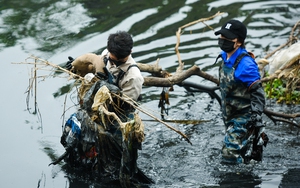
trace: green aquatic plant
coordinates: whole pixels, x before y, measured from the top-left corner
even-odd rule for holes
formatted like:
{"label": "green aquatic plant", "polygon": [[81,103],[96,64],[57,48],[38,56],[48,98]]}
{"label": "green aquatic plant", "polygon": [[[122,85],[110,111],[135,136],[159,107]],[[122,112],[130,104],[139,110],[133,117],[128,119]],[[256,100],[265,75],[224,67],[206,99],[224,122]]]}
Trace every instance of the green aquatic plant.
{"label": "green aquatic plant", "polygon": [[300,92],[294,84],[290,84],[294,82],[290,81],[291,80],[288,81],[284,79],[277,78],[275,79],[264,83],[264,90],[266,94],[266,97],[270,99],[275,99],[277,103],[294,104],[300,104]]}

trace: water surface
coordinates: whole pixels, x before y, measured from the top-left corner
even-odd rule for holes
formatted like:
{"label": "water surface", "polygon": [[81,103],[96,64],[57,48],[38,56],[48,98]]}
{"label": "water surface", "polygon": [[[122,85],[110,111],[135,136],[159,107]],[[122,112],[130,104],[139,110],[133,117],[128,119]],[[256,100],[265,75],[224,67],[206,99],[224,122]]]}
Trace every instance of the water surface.
{"label": "water surface", "polygon": [[[258,60],[287,41],[293,26],[300,18],[300,1],[268,1],[208,0],[204,1],[196,0],[162,0],[142,1],[134,0],[114,1],[54,0],[32,1],[25,0],[21,1],[12,0],[8,2],[0,1],[0,55],[3,67],[1,84],[2,88],[1,101],[2,106],[1,157],[0,168],[1,176],[0,187],[105,187],[102,183],[84,179],[83,174],[74,174],[57,165],[48,167],[53,157],[61,155],[64,150],[59,142],[64,121],[63,116],[66,87],[73,82],[68,81],[66,75],[51,76],[39,81],[37,89],[37,99],[40,116],[29,113],[26,108],[26,92],[29,82],[31,65],[11,64],[22,62],[32,54],[60,65],[64,64],[69,56],[75,57],[87,52],[100,53],[105,47],[108,34],[120,30],[125,30],[131,33],[134,40],[133,57],[139,62],[150,64],[160,58],[159,65],[170,72],[176,71],[178,60],[174,50],[176,39],[175,33],[178,27],[199,19],[211,16],[220,11],[225,14],[205,23],[218,30],[226,20],[234,18],[243,21],[248,28],[247,49],[255,53]],[[150,117],[140,114],[145,121],[146,139],[140,152],[138,162],[141,169],[156,182],[151,187],[283,187],[300,185],[296,175],[299,171],[299,143],[298,129],[282,124],[275,125],[267,118],[267,132],[270,138],[262,163],[254,165],[244,165],[228,166],[220,164],[220,148],[225,131],[220,116],[220,108],[218,102],[204,93],[189,93],[176,85],[170,94],[169,119],[202,119],[211,121],[197,125],[170,124],[189,136],[193,145],[189,144],[178,135],[161,124],[149,121]],[[179,50],[186,69],[196,64],[212,75],[217,75],[218,66],[213,66],[214,61],[219,52],[217,38],[212,30],[200,23],[183,30]],[[159,117],[158,100],[161,88],[151,87],[143,87],[142,107]],[[299,107],[285,107],[268,102],[268,108],[284,112],[299,112]],[[74,102],[77,96],[73,93],[67,96],[67,117],[74,112]],[[193,75],[188,81],[214,86],[214,84]],[[30,112],[34,111],[34,94],[30,98]],[[39,76],[49,75],[49,71],[40,71]]]}

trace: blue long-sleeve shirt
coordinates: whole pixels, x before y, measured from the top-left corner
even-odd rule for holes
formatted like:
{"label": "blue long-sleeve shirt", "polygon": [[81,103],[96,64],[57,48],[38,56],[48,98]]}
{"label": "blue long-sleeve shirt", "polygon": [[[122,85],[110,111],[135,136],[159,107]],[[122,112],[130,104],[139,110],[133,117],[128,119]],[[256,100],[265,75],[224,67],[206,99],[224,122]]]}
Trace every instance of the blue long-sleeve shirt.
{"label": "blue long-sleeve shirt", "polygon": [[[236,68],[234,75],[235,79],[244,83],[249,87],[252,83],[258,80],[260,80],[260,76],[258,66],[254,59],[252,57],[248,56],[244,56],[244,58],[242,58],[240,62]],[[221,56],[224,62],[224,65],[231,68],[234,64],[238,56],[242,53],[248,53],[246,49],[241,47],[240,46],[228,60],[226,52],[222,51],[221,54]]]}

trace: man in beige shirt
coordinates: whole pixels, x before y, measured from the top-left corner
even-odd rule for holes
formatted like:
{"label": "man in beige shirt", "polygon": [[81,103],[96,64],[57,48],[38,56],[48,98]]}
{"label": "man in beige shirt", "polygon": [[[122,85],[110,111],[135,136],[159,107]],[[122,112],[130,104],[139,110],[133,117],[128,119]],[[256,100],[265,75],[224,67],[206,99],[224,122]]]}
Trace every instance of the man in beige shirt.
{"label": "man in beige shirt", "polygon": [[104,50],[101,55],[97,55],[92,53],[87,53],[80,56],[75,59],[69,57],[70,61],[68,61],[66,67],[73,72],[83,77],[89,73],[93,73],[97,75],[99,73],[104,73],[103,67],[105,67],[112,76],[113,74],[113,79],[112,84],[113,84],[119,87],[125,97],[129,97],[135,101],[137,101],[141,93],[144,80],[138,67],[135,61],[131,55],[133,45],[133,41],[131,35],[124,31],[119,31],[116,33],[109,35],[107,43],[107,49]]}
{"label": "man in beige shirt", "polygon": [[[110,57],[115,56],[108,52],[105,56],[109,56],[108,62],[106,66],[109,71],[110,72],[117,78],[118,78],[119,73],[123,71],[124,76],[122,76],[122,78],[115,80],[119,82],[115,84],[121,89],[123,94],[127,96],[136,101],[140,95],[142,90],[142,86],[144,81],[144,79],[135,61],[130,54],[129,56],[128,56],[126,61],[118,66],[112,61]],[[136,65],[137,66],[132,66],[132,65]]]}
{"label": "man in beige shirt", "polygon": [[[137,101],[141,93],[144,79],[136,63],[131,55],[133,46],[133,41],[131,35],[123,31],[119,31],[109,35],[107,42],[107,48],[99,55],[92,53],[86,53],[74,59],[70,56],[66,68],[77,75],[74,77],[83,77],[87,84],[82,84],[81,90],[83,94],[79,96],[81,107],[72,117],[76,120],[69,119],[65,127],[61,141],[65,148],[68,144],[67,140],[71,129],[73,132],[73,127],[78,128],[71,122],[77,122],[81,123],[79,129],[78,138],[73,140],[75,141],[68,145],[79,148],[76,150],[69,150],[69,159],[76,159],[69,161],[70,164],[81,165],[87,168],[91,166],[101,172],[110,173],[114,179],[119,176],[120,182],[125,187],[129,187],[128,183],[130,179],[135,179],[142,182],[152,183],[152,180],[148,179],[137,167],[138,149],[141,149],[142,142],[144,138],[144,126],[132,106],[132,101]],[[122,122],[131,122],[125,126],[132,126],[127,130],[121,130],[120,122],[108,116],[102,116],[101,111],[98,115],[90,108],[99,100],[95,98],[104,84],[112,93],[121,91],[121,95],[125,102],[116,97],[112,97],[115,103],[106,103],[107,110],[115,113]],[[91,129],[88,125],[95,123],[99,125],[96,130]],[[126,138],[124,137],[122,131],[126,131]],[[91,155],[88,160],[81,159]],[[75,158],[80,155],[81,158]],[[79,142],[82,144],[75,145]],[[96,77],[100,79],[93,79]],[[81,135],[81,128],[83,133]]]}
{"label": "man in beige shirt", "polygon": [[101,55],[108,59],[106,66],[109,71],[116,79],[116,84],[122,91],[122,93],[136,101],[141,93],[142,87],[144,80],[138,67],[134,59],[132,58],[131,53],[132,46],[133,44],[131,36],[125,32],[119,32],[110,35],[108,39],[107,45],[107,49],[103,51]]}

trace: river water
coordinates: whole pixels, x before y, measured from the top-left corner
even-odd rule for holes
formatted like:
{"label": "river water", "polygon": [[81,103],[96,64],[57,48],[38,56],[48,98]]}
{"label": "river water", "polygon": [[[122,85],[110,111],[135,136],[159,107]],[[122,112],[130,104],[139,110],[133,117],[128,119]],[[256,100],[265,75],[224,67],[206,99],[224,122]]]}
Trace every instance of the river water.
{"label": "river water", "polygon": [[[260,59],[287,41],[293,26],[300,18],[300,1],[226,0],[153,0],[149,1],[129,0],[118,1],[52,0],[37,0],[8,1],[0,0],[0,53],[2,69],[1,120],[1,138],[0,187],[6,188],[25,187],[71,187],[110,187],[105,184],[86,179],[84,175],[67,171],[59,165],[48,166],[52,159],[63,153],[64,149],[59,143],[64,120],[63,115],[65,98],[67,105],[66,118],[74,111],[75,94],[65,95],[71,83],[65,75],[51,76],[49,71],[40,70],[36,94],[29,94],[29,112],[27,108],[27,92],[32,66],[18,63],[25,62],[26,58],[33,55],[59,65],[64,65],[69,55],[75,57],[87,52],[101,53],[105,47],[108,34],[121,30],[130,31],[134,40],[133,57],[139,62],[150,64],[159,59],[159,66],[172,73],[176,70],[178,59],[174,50],[176,39],[175,33],[179,27],[196,20],[214,15],[219,11],[225,13],[205,23],[216,30],[227,20],[234,18],[243,21],[248,27],[247,49],[255,54]],[[169,119],[208,120],[210,121],[196,125],[172,124],[172,126],[188,135],[193,145],[189,144],[179,135],[162,124],[154,122],[146,115],[140,114],[145,123],[146,138],[143,144],[143,149],[139,152],[138,167],[156,182],[151,187],[300,187],[299,174],[300,170],[299,160],[300,143],[297,128],[282,124],[274,125],[267,117],[267,131],[270,141],[265,151],[263,162],[258,164],[228,166],[220,163],[220,150],[224,133],[224,128],[220,116],[220,107],[217,101],[212,99],[205,93],[189,93],[179,86],[174,86],[174,91],[170,92]],[[218,67],[212,65],[218,53],[217,38],[212,30],[201,22],[185,29],[181,36],[181,41],[179,50],[186,69],[196,64],[209,73],[216,76]],[[162,88],[144,87],[141,106],[159,118],[158,100]],[[268,100],[268,108],[282,112],[298,112],[300,107],[277,105]],[[188,81],[214,86],[214,84],[193,75]],[[35,95],[39,113],[33,115],[35,99]]]}

